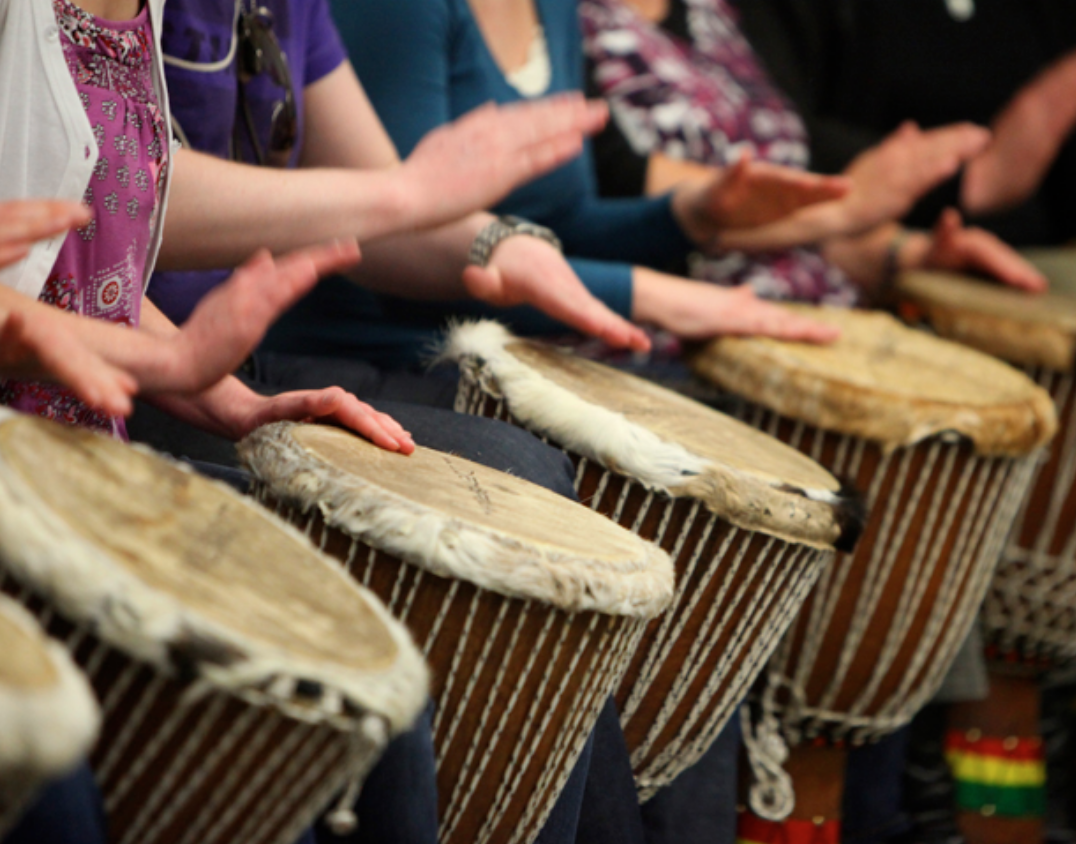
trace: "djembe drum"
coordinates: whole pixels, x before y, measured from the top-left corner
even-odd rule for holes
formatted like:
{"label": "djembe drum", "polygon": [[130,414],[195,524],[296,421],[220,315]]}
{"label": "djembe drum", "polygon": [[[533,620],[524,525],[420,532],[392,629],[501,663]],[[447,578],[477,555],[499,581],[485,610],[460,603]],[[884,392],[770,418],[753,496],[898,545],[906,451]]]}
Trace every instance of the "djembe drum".
{"label": "djembe drum", "polygon": [[1072,375],[1076,361],[1076,254],[1072,252],[1066,265],[1061,254],[1042,258],[1051,282],[1051,292],[1038,296],[946,273],[906,273],[897,284],[902,312],[909,320],[927,323],[939,334],[1020,366],[1053,397],[1058,410],[1061,433],[1046,462],[1038,469],[1032,490],[1022,508],[983,608],[983,620],[990,644],[1002,659],[1047,667],[1076,660],[1076,381]]}
{"label": "djembe drum", "polygon": [[858,499],[844,497],[838,481],[811,460],[735,420],[646,381],[541,345],[514,339],[499,324],[487,322],[457,327],[447,342],[448,355],[460,363],[462,375],[457,409],[519,424],[565,450],[576,466],[576,486],[580,499],[599,512],[668,550],[677,571],[676,595],[669,613],[651,623],[616,694],[642,802],[702,757],[738,705],[831,554],[833,546],[853,544],[861,522]]}
{"label": "djembe drum", "polygon": [[[1034,467],[1034,453],[1053,436],[1057,421],[1048,395],[1021,374],[977,352],[909,330],[885,314],[803,308],[804,313],[841,327],[841,339],[827,347],[752,338],[724,338],[707,345],[692,361],[697,374],[745,400],[743,419],[812,456],[829,470],[867,490],[871,516],[855,554],[838,554],[835,565],[826,571],[764,673],[754,705],[758,734],[747,738],[758,783],[752,790],[751,808],[768,821],[817,822],[836,835],[839,817],[844,744],[877,740],[905,724],[932,697],[969,632]],[[778,735],[795,747],[788,765],[796,788],[764,752]],[[753,836],[774,834],[761,830],[748,814]]]}
{"label": "djembe drum", "polygon": [[[1032,490],[1021,509],[984,603],[981,618],[990,658],[991,694],[986,701],[959,706],[951,714],[947,746],[957,782],[960,805],[968,812],[988,816],[986,820],[965,819],[964,826],[974,840],[1042,837],[1039,823],[1045,809],[1045,760],[1039,725],[1040,699],[1038,674],[1055,666],[1071,666],[1076,657],[1076,300],[1076,251],[1056,250],[1028,254],[1050,280],[1050,293],[1035,295],[951,274],[918,272],[905,274],[898,280],[897,293],[902,315],[911,322],[928,324],[940,335],[966,344],[1017,365],[1052,395],[1059,413],[1061,434],[1035,474]],[[1030,821],[1033,826],[1021,830],[1001,819]],[[981,834],[967,828],[972,823],[993,827]]]}
{"label": "djembe drum", "polygon": [[341,560],[351,575],[382,597],[415,637],[431,666],[442,842],[530,842],[537,838],[647,621],[667,606],[672,593],[672,568],[665,552],[544,488],[452,456],[420,448],[409,457],[388,453],[350,434],[328,427],[279,424],[259,430],[240,444],[240,453],[257,478],[259,497],[305,530],[325,551]]}
{"label": "djembe drum", "polygon": [[91,761],[103,793],[112,840],[126,844],[291,844],[342,787],[359,781],[381,753],[390,735],[408,728],[426,703],[426,668],[406,632],[373,597],[312,548],[301,535],[237,493],[149,453],[91,433],[5,412],[0,413],[0,567],[4,588],[24,602],[76,658],[103,704],[102,735]]}
{"label": "djembe drum", "polygon": [[33,618],[20,606],[5,596],[0,596],[0,838],[10,829],[41,787],[67,773],[85,757],[97,735],[99,711],[88,684],[62,647],[47,637]]}

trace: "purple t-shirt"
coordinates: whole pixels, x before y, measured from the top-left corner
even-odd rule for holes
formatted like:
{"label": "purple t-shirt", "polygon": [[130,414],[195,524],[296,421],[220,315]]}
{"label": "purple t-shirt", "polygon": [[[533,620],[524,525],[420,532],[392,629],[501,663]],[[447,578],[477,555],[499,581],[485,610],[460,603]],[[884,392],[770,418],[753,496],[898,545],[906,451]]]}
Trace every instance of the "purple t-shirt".
{"label": "purple t-shirt", "polygon": [[[238,109],[238,83],[235,60],[227,61],[235,43],[236,4],[241,2],[244,10],[250,7],[250,0],[168,0],[165,7],[162,38],[173,120],[181,131],[180,138],[193,149],[231,159],[234,129],[242,117]],[[275,33],[289,64],[299,116],[300,142],[303,135],[303,89],[337,69],[348,58],[325,0],[259,0],[258,5],[273,12]],[[200,299],[230,275],[225,271],[154,274],[148,296],[162,311],[178,324],[186,320]],[[284,98],[284,90],[265,73],[246,84],[246,96],[261,145],[266,146],[274,108]],[[245,132],[239,132],[243,161],[255,160],[247,147]],[[298,145],[291,158],[291,167],[297,164],[300,152]]]}

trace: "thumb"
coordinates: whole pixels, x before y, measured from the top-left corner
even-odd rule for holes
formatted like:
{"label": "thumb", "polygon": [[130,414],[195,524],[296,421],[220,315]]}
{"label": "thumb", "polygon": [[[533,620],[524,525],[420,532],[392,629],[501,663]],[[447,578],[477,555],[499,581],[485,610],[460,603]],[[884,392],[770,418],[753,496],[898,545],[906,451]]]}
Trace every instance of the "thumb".
{"label": "thumb", "polygon": [[462,279],[464,286],[469,294],[476,299],[492,304],[500,304],[504,298],[503,279],[499,270],[489,267],[479,267],[475,265],[469,265],[463,270]]}

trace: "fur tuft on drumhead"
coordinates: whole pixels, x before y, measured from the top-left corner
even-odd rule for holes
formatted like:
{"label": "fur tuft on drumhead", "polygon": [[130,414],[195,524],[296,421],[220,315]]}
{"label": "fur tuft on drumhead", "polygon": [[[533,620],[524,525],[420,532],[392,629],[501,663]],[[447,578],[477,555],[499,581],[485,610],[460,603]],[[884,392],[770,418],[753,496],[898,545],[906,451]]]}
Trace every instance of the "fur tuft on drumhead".
{"label": "fur tuft on drumhead", "polygon": [[[848,546],[860,529],[851,514],[863,505],[847,495],[838,480],[806,456],[724,414],[642,379],[534,342],[520,340],[495,321],[458,323],[447,335],[440,357],[460,365],[462,387],[473,387],[497,401],[504,401],[513,420],[566,450],[596,462],[656,492],[673,497],[695,497],[710,510],[738,527],[821,548]],[[457,410],[466,410],[463,392]]]}
{"label": "fur tuft on drumhead", "polygon": [[31,615],[7,596],[0,596],[0,790],[5,801],[26,801],[45,783],[63,776],[88,755],[97,736],[101,715],[89,684],[60,644],[48,638]]}
{"label": "fur tuft on drumhead", "polygon": [[43,598],[68,621],[89,626],[97,636],[123,653],[173,675],[184,675],[206,688],[227,691],[258,705],[273,706],[302,721],[339,723],[344,730],[371,720],[383,721],[394,734],[408,729],[427,703],[427,667],[405,628],[390,616],[379,600],[313,547],[308,539],[249,499],[147,449],[129,446],[102,436],[0,409],[0,570]]}
{"label": "fur tuft on drumhead", "polygon": [[319,511],[327,524],[376,549],[442,577],[457,578],[502,595],[545,602],[570,612],[591,611],[642,618],[654,617],[667,607],[673,596],[674,578],[671,560],[663,550],[581,506],[529,482],[462,459],[419,447],[411,457],[386,452],[350,433],[326,427],[276,423],[258,430],[238,445],[242,460],[275,497],[306,512]]}

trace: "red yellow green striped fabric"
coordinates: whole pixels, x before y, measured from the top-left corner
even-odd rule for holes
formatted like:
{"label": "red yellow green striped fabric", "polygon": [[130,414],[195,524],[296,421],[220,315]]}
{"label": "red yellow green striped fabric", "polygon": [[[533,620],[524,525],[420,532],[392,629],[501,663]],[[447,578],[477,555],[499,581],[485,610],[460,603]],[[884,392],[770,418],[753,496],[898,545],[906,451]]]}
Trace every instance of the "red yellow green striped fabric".
{"label": "red yellow green striped fabric", "polygon": [[809,820],[789,819],[782,822],[773,822],[764,820],[748,811],[741,811],[739,815],[737,838],[737,844],[840,844],[840,820],[828,820],[817,823]]}
{"label": "red yellow green striped fabric", "polygon": [[1042,742],[1039,738],[995,737],[953,730],[946,737],[946,756],[956,782],[957,802],[961,809],[989,815],[1014,818],[1040,818],[1045,812],[1045,763]]}

